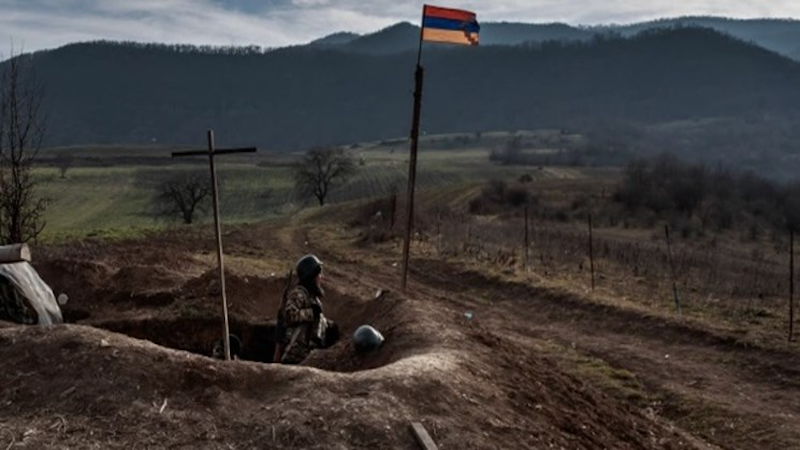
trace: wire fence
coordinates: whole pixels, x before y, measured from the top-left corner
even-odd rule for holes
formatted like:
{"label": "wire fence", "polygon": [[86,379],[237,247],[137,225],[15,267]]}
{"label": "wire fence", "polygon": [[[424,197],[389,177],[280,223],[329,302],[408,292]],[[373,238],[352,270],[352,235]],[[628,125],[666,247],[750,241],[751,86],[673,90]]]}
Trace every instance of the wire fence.
{"label": "wire fence", "polygon": [[786,242],[743,243],[730,236],[710,236],[704,239],[688,239],[672,236],[669,249],[664,231],[623,230],[613,227],[590,229],[588,224],[529,219],[527,223],[524,217],[491,218],[439,210],[423,212],[415,222],[414,241],[418,248],[424,248],[434,257],[468,259],[495,269],[562,279],[584,280],[587,288],[596,286],[615,292],[639,291],[639,296],[652,304],[665,304],[675,302],[677,306],[686,306],[695,311],[713,307],[729,316],[752,317],[786,315],[782,312],[791,299],[789,269],[789,236],[787,231]]}

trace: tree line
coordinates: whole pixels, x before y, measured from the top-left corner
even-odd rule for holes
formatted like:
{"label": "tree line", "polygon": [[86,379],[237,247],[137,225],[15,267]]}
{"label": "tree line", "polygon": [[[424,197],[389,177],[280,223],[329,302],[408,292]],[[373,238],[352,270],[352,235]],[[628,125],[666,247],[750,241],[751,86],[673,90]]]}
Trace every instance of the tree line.
{"label": "tree line", "polygon": [[538,190],[530,173],[512,181],[494,179],[487,182],[479,194],[468,203],[468,211],[473,214],[492,215],[519,215],[526,205],[534,217],[545,220],[584,222],[589,214],[593,215],[598,226],[615,226],[649,228],[665,223],[684,237],[700,236],[728,231],[739,231],[742,237],[755,240],[767,235],[780,236],[789,231],[800,232],[800,178],[781,181],[768,178],[753,171],[719,163],[696,162],[683,159],[673,153],[665,152],[658,155],[632,159],[621,167],[618,179],[612,183],[606,181],[590,192],[578,192],[555,201],[559,195]]}
{"label": "tree line", "polygon": [[734,224],[748,224],[753,238],[758,236],[760,229],[800,231],[800,179],[785,184],[771,181],[751,171],[734,170],[723,166],[686,162],[671,154],[663,154],[655,158],[634,160],[625,167],[621,181],[613,196],[613,200],[620,203],[630,218],[648,221],[645,216],[654,215],[688,225],[693,220],[698,223],[700,233],[709,230],[717,231],[733,229]]}
{"label": "tree line", "polygon": [[[265,52],[210,50],[206,52],[190,48],[95,43],[78,44],[35,54],[33,59],[52,97],[49,145],[122,143],[133,144],[152,143],[185,144],[196,141],[197,129],[205,129],[210,122],[219,133],[236,138],[232,144],[295,150],[318,146],[343,145],[407,134],[413,84],[414,52],[379,55],[356,54],[327,46],[292,47]],[[642,125],[716,117],[731,117],[752,122],[762,129],[774,128],[773,118],[792,118],[800,114],[800,95],[794,88],[800,81],[800,68],[792,61],[751,44],[703,28],[666,29],[631,38],[618,37],[563,44],[465,49],[426,49],[424,132],[432,134],[457,132],[572,127],[610,117]]]}

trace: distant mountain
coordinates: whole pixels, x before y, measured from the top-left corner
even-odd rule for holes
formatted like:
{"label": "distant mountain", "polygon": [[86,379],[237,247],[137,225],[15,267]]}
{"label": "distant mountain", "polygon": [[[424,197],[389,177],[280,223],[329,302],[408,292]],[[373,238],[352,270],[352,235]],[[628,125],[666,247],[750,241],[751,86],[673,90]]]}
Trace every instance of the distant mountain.
{"label": "distant mountain", "polygon": [[[649,29],[673,27],[707,27],[755,44],[800,61],[800,21],[785,19],[733,19],[714,17],[692,16],[670,19],[666,19],[623,26],[607,27],[609,29],[629,36]],[[601,30],[605,27],[599,27],[594,30]]]}
{"label": "distant mountain", "polygon": [[[366,140],[407,136],[410,129],[415,53],[411,51],[377,55],[343,50],[338,46],[300,46],[265,52],[227,50],[207,51],[185,47],[100,42],[72,45],[31,55],[49,105],[48,145],[151,143],[202,145],[205,130],[214,127],[221,145],[252,145],[275,149],[300,149],[315,145],[350,144]],[[630,38],[600,37],[585,41],[539,45],[427,48],[424,59],[425,73],[422,126],[427,133],[470,132],[556,127],[577,128],[593,123],[615,121],[650,127],[679,122],[702,124],[707,122],[741,124],[716,131],[714,148],[756,155],[767,151],[796,152],[795,124],[800,115],[800,64],[777,54],[710,29],[672,28],[647,31]],[[755,143],[747,142],[737,133],[746,128],[761,136]],[[706,147],[677,142],[686,151],[707,151]],[[395,27],[398,42],[412,26]],[[653,147],[669,149],[674,145],[661,142]],[[354,45],[366,36],[343,45]]]}
{"label": "distant mountain", "polygon": [[587,29],[574,27],[563,23],[537,24],[515,23],[504,22],[496,23],[489,22],[481,25],[481,45],[516,45],[524,43],[552,41],[587,41],[597,34]]}
{"label": "distant mountain", "polygon": [[347,44],[360,37],[357,33],[347,32],[338,32],[313,41],[309,44],[313,46],[326,45],[340,45]]}
{"label": "distant mountain", "polygon": [[411,51],[417,48],[420,35],[420,28],[407,22],[401,22],[374,33],[361,36],[341,46],[340,50],[376,55]]}
{"label": "distant mountain", "polygon": [[800,61],[800,46],[799,46],[792,48],[787,51],[787,56],[795,60]]}
{"label": "distant mountain", "polygon": [[[713,29],[800,61],[800,21],[776,19],[733,19],[697,16],[699,17],[685,17],[632,24],[588,27],[576,27],[561,23],[537,24],[498,22],[489,22],[481,24],[481,45],[514,45],[546,42],[550,41],[571,42],[587,41],[599,36],[617,33],[629,37],[646,30],[679,27],[703,27]],[[330,44],[338,44],[342,50],[373,54],[384,54],[416,50],[419,38],[419,26],[403,22],[376,32],[361,36],[347,32],[346,40],[339,38],[340,33],[325,37],[321,41],[330,40]]]}
{"label": "distant mountain", "polygon": [[[504,23],[486,23],[481,25],[481,45],[515,45],[532,42],[557,41],[584,41],[592,38],[597,33],[563,24],[538,24]],[[335,42],[341,50],[375,55],[396,53],[416,50],[419,44],[420,28],[407,22],[402,22],[372,33],[361,36],[348,34],[348,39],[344,40],[336,38],[342,33],[337,33],[320,39],[326,42]],[[318,41],[313,41],[311,45],[316,45]]]}
{"label": "distant mountain", "polygon": [[[597,33],[563,24],[531,24],[502,22],[504,23],[486,23],[481,25],[481,45],[516,45],[525,43],[551,41],[584,41],[592,38]],[[373,33],[361,36],[356,35],[354,39],[340,42],[340,49],[348,51],[370,54],[388,54],[416,50],[419,44],[420,28],[407,22],[403,22]],[[337,36],[339,33],[323,38],[327,39]]]}

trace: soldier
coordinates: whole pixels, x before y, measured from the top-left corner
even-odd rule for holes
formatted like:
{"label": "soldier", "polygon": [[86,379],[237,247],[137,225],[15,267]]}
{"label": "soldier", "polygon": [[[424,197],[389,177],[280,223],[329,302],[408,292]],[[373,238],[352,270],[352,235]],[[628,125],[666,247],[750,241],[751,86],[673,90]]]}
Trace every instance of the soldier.
{"label": "soldier", "polygon": [[298,283],[285,297],[278,312],[278,330],[277,343],[279,348],[275,356],[275,361],[287,364],[296,364],[302,362],[313,349],[328,348],[338,340],[338,327],[335,323],[324,316],[321,299],[324,295],[324,291],[321,285],[322,281],[322,262],[314,254],[308,254],[299,259],[296,264],[295,271],[298,278]]}

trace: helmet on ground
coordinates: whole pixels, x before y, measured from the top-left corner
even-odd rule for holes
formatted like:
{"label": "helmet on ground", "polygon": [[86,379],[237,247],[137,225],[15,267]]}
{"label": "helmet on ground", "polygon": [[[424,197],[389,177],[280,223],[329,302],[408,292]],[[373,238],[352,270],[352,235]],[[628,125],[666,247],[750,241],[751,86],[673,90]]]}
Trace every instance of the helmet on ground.
{"label": "helmet on ground", "polygon": [[355,330],[353,337],[353,341],[356,352],[369,352],[377,349],[382,345],[384,338],[382,334],[370,325],[362,325]]}
{"label": "helmet on ground", "polygon": [[[237,336],[233,334],[229,334],[230,355],[233,358],[240,356],[241,350],[241,340]],[[224,342],[221,338],[220,340],[216,341],[212,350],[212,357],[218,359],[225,359],[224,346]]]}
{"label": "helmet on ground", "polygon": [[295,268],[297,275],[301,282],[314,279],[322,270],[323,263],[319,258],[312,254],[307,254],[299,259]]}

